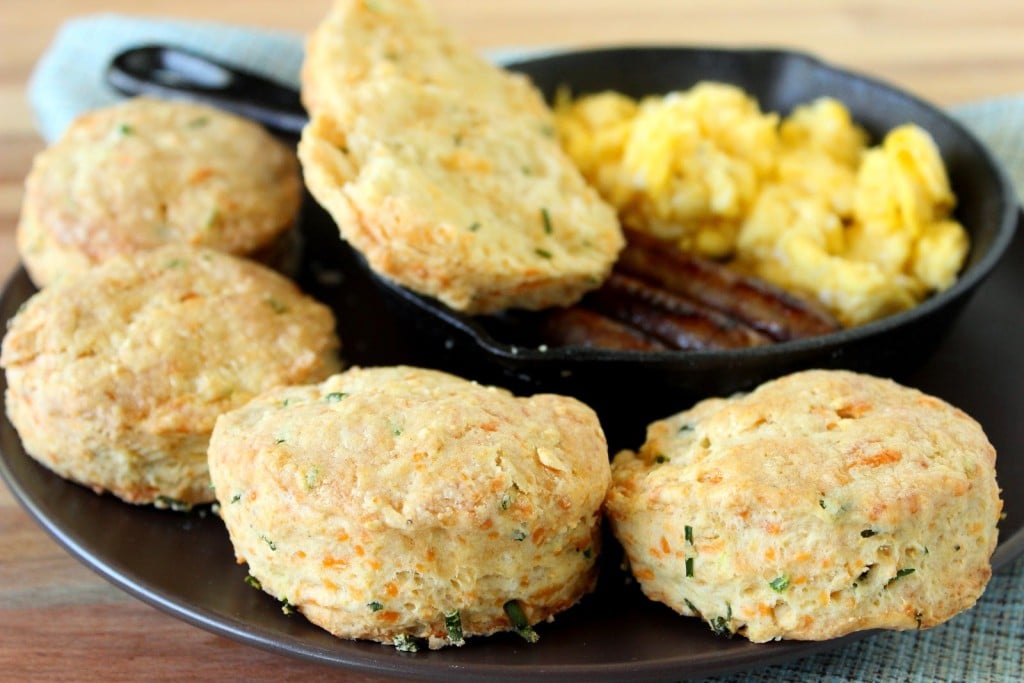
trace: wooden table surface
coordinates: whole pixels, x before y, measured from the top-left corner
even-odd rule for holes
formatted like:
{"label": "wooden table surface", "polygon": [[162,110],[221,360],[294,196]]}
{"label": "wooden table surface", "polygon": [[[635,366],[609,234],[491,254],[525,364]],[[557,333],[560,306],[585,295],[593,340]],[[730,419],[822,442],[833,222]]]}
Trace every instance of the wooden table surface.
{"label": "wooden table surface", "polygon": [[[598,44],[651,42],[728,45],[783,46],[807,50],[824,58],[891,81],[943,105],[1024,91],[1024,4],[1016,0],[917,0],[897,2],[882,0],[530,0],[497,3],[474,0],[434,0],[444,19],[478,49],[507,45]],[[0,681],[59,680],[305,680],[310,678],[355,681],[365,677],[301,662],[242,645],[195,628],[142,603],[110,585],[63,551],[18,505],[6,487],[0,485]],[[34,156],[42,147],[25,94],[28,76],[64,19],[104,11],[222,21],[306,33],[323,16],[330,0],[134,0],[3,0],[0,11],[0,276],[7,277],[19,264],[13,237],[22,199],[22,183]]]}

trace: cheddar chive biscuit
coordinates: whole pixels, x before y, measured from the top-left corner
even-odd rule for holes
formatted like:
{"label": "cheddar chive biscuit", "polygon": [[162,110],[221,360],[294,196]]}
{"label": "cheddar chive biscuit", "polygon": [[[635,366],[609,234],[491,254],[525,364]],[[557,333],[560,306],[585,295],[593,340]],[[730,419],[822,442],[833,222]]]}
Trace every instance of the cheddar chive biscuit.
{"label": "cheddar chive biscuit", "polygon": [[37,155],[29,174],[17,234],[17,245],[26,268],[37,287],[47,285],[58,277],[89,268],[113,256],[175,243],[204,246],[255,259],[286,271],[296,255],[297,237],[294,228],[300,206],[302,187],[296,153],[252,121],[205,105],[140,97],[80,115],[57,141]]}
{"label": "cheddar chive biscuit", "polygon": [[611,479],[606,441],[595,413],[576,399],[554,395],[519,396],[434,370],[400,366],[350,369],[317,385],[275,389],[218,418],[209,449],[211,474],[235,552],[264,591],[302,612],[310,621],[341,638],[377,640],[407,650],[423,640],[432,648],[461,644],[466,637],[513,630],[533,641],[532,626],[569,608],[594,588],[600,547],[601,505]]}
{"label": "cheddar chive biscuit", "polygon": [[573,303],[605,280],[624,242],[615,212],[584,179],[556,141],[553,117],[539,92],[522,77],[485,62],[442,28],[423,3],[398,0],[369,3],[339,0],[311,38],[304,68],[303,93],[313,116],[299,143],[299,157],[310,192],[336,221],[342,237],[367,258],[368,265],[380,276],[469,314],[494,313],[508,308],[537,309]]}
{"label": "cheddar chive biscuit", "polygon": [[207,446],[216,416],[277,385],[318,381],[339,370],[339,343],[331,310],[303,294],[290,280],[259,264],[210,249],[173,245],[112,259],[85,272],[63,278],[31,297],[11,322],[3,341],[1,363],[7,375],[6,410],[28,454],[61,476],[132,503],[181,506],[214,501],[207,466]]}
{"label": "cheddar chive biscuit", "polygon": [[613,484],[605,506],[614,535],[624,546],[632,572],[646,595],[685,615],[700,616],[716,633],[739,633],[756,643],[776,639],[822,640],[865,629],[921,629],[938,625],[974,604],[988,583],[1002,504],[995,475],[995,452],[979,425],[965,413],[932,396],[885,379],[843,371],[812,370],[785,376],[740,397],[710,399],[649,426],[645,444],[636,452],[622,451],[613,458]]}

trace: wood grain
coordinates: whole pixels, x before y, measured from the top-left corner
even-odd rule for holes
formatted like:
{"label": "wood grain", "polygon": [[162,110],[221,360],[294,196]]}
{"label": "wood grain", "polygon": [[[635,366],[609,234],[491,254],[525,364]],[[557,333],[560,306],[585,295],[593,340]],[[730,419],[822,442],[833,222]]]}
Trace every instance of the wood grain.
{"label": "wood grain", "polygon": [[[524,0],[496,3],[469,0],[434,0],[444,19],[478,48],[514,45],[661,43],[790,47],[883,78],[944,106],[994,96],[1024,92],[1024,4],[1016,0],[910,0],[774,0]],[[369,678],[300,662],[227,641],[166,615],[120,592],[67,555],[21,510],[5,486],[0,490],[0,679],[13,681],[54,680],[97,681],[227,680],[280,681],[323,679],[361,681]],[[102,11],[220,21],[305,33],[324,15],[329,0],[148,0],[4,0],[0,7],[0,275],[5,279],[18,265],[13,237],[22,198],[22,185],[35,153],[42,148],[25,95],[30,72],[65,19]]]}

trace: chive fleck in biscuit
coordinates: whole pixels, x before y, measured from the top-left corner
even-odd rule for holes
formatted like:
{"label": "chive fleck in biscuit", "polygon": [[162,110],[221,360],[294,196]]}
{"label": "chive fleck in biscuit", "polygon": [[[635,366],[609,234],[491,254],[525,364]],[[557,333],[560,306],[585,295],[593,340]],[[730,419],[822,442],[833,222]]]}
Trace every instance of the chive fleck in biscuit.
{"label": "chive fleck in biscuit", "polygon": [[214,501],[205,454],[216,416],[277,385],[318,381],[339,370],[339,343],[331,310],[303,294],[289,279],[257,263],[207,248],[170,245],[112,259],[84,272],[63,278],[34,295],[12,320],[3,341],[0,363],[7,375],[6,410],[29,455],[62,476],[102,492],[107,491],[130,503],[191,504]]}
{"label": "chive fleck in biscuit", "polygon": [[80,115],[57,141],[37,155],[28,177],[17,234],[17,246],[27,270],[37,286],[45,286],[60,276],[80,271],[111,257],[174,242],[210,247],[286,269],[296,250],[295,224],[301,201],[302,183],[295,153],[255,123],[210,106],[140,97]]}
{"label": "chive fleck in biscuit", "polygon": [[531,638],[531,626],[569,608],[594,587],[600,540],[601,504],[611,480],[606,441],[595,413],[576,399],[554,395],[519,396],[434,370],[400,366],[350,369],[316,385],[275,389],[218,418],[209,446],[210,472],[237,558],[268,593],[301,611],[309,620],[341,638],[374,640],[404,648],[422,638],[433,648],[461,644],[466,637],[514,629]]}
{"label": "chive fleck in biscuit", "polygon": [[996,453],[978,424],[965,413],[936,398],[885,379],[843,371],[810,370],[768,382],[745,396],[704,400],[691,409],[649,425],[645,444],[636,452],[622,451],[613,460],[613,485],[605,504],[612,530],[625,549],[632,572],[647,596],[685,615],[700,616],[718,633],[738,633],[756,642],[778,639],[822,640],[865,629],[921,629],[938,625],[974,604],[988,583],[1002,504],[995,474]]}

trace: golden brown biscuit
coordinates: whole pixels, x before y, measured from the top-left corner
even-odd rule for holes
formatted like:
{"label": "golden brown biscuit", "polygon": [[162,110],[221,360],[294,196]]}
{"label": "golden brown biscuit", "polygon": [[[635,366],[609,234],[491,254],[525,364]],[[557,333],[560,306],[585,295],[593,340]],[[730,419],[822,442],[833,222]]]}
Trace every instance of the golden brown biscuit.
{"label": "golden brown biscuit", "polygon": [[258,393],[279,385],[317,381],[339,370],[338,345],[332,311],[301,293],[290,280],[254,262],[206,248],[172,245],[111,259],[85,272],[62,278],[33,296],[12,320],[4,338],[0,360],[7,377],[6,408],[28,454],[62,476],[133,503],[190,504],[213,501],[205,452],[215,419],[222,412],[240,406]]}
{"label": "golden brown biscuit", "polygon": [[81,115],[55,143],[37,155],[29,175],[16,240],[24,264],[36,286],[45,286],[60,276],[81,271],[113,256],[176,242],[205,246],[242,256],[273,259],[266,262],[274,267],[285,264],[294,246],[294,227],[301,201],[302,183],[295,153],[255,123],[206,105],[137,98]]}
{"label": "golden brown biscuit", "polygon": [[310,192],[333,215],[343,237],[365,256],[371,268],[384,277],[468,313],[490,313],[509,308],[537,309],[573,303],[605,279],[624,242],[615,212],[586,182],[555,140],[552,116],[539,94],[524,79],[489,64],[449,38],[419,3],[385,1],[373,4],[341,1],[313,36],[304,83],[315,89],[312,120],[303,133],[298,152]]}
{"label": "golden brown biscuit", "polygon": [[963,412],[934,397],[887,380],[845,371],[810,370],[782,377],[738,398],[705,400],[686,411],[650,425],[642,449],[617,453],[613,462],[613,485],[605,505],[613,532],[625,548],[632,571],[646,595],[686,615],[700,615],[717,633],[739,633],[756,642],[778,639],[822,640],[865,629],[924,629],[941,623],[975,604],[991,575],[990,557],[996,545],[1001,503],[994,469],[996,454],[979,425]]}
{"label": "golden brown biscuit", "polygon": [[549,109],[526,77],[500,70],[474,51],[442,23],[429,4],[418,0],[335,0],[323,19],[308,36],[301,74],[301,94],[305,107],[311,115],[334,112],[347,106],[351,93],[366,83],[397,78],[421,85],[429,84],[470,93],[475,102],[553,122]]}
{"label": "golden brown biscuit", "polygon": [[600,539],[600,506],[610,482],[607,442],[594,412],[573,398],[546,394],[523,398],[438,371],[401,367],[352,368],[318,385],[275,389],[218,418],[209,446],[210,471],[237,557],[268,593],[301,611],[309,620],[339,637],[375,640],[405,648],[414,639],[427,638],[431,648],[462,644],[462,638],[516,628],[529,636],[529,626],[569,608],[594,587]]}

